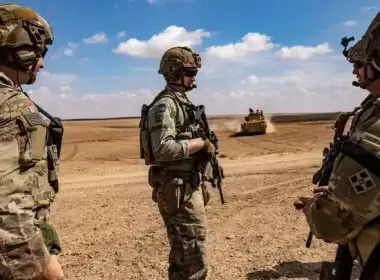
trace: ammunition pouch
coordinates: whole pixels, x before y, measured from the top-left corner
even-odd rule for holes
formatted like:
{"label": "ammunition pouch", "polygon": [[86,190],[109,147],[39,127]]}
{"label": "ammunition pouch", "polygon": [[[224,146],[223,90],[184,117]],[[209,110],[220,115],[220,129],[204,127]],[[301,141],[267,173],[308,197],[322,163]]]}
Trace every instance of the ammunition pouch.
{"label": "ammunition pouch", "polygon": [[47,151],[48,173],[48,179],[49,183],[56,193],[59,191],[59,185],[58,176],[60,164],[60,158],[63,136],[63,126],[59,118],[54,118],[54,122],[52,119],[48,127],[47,140]]}
{"label": "ammunition pouch", "polygon": [[45,222],[40,225],[38,225],[39,230],[40,229],[44,239],[44,243],[47,248],[48,249],[50,254],[59,255],[62,251],[59,238],[55,228],[51,225]]}
{"label": "ammunition pouch", "polygon": [[164,167],[154,166],[150,166],[148,173],[148,179],[149,185],[153,188],[157,188],[176,178],[181,178],[184,182],[188,183],[195,188],[199,186],[201,182],[199,173],[193,172],[176,171],[170,170]]}
{"label": "ammunition pouch", "polygon": [[162,172],[162,168],[160,167],[154,166],[150,166],[148,172],[148,181],[149,185],[153,188],[157,188],[159,187],[165,182],[166,178]]}

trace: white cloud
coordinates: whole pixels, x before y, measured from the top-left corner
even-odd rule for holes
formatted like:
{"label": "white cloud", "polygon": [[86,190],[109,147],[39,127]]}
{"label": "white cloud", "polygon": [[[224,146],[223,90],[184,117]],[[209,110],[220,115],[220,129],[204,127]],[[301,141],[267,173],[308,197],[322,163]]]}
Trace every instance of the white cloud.
{"label": "white cloud", "polygon": [[234,60],[246,57],[248,55],[253,53],[271,49],[275,46],[271,41],[271,39],[269,36],[258,33],[247,33],[241,40],[241,42],[233,43],[228,44],[223,46],[212,46],[206,49],[206,55],[212,57],[225,60]]}
{"label": "white cloud", "polygon": [[330,48],[328,43],[318,44],[316,47],[304,46],[283,47],[277,52],[276,53],[276,57],[277,57],[283,60],[305,60],[309,59],[315,55],[328,53],[332,51],[332,49]]}
{"label": "white cloud", "polygon": [[117,33],[117,38],[121,38],[125,37],[126,33],[125,31],[121,31]]}
{"label": "white cloud", "polygon": [[149,101],[153,99],[156,92],[149,90],[141,90],[134,92],[125,92],[98,94],[91,94],[81,95],[77,93],[73,93],[71,90],[67,91],[58,91],[58,92],[46,87],[40,87],[29,91],[30,98],[51,114],[63,118],[101,118],[127,116],[126,112],[133,108],[133,114],[138,115],[143,103],[149,103]]}
{"label": "white cloud", "polygon": [[[198,87],[188,95],[195,104],[204,104],[208,114],[225,114],[246,113],[249,107],[262,109],[268,113],[282,112],[341,111],[353,109],[366,95],[365,91],[352,87],[351,82],[356,79],[352,74],[351,66],[340,53],[331,49],[328,43],[323,43],[312,46],[281,46],[272,41],[269,35],[251,32],[244,36],[240,40],[224,45],[201,48],[204,39],[210,37],[210,32],[200,29],[191,31],[182,27],[170,26],[162,32],[154,35],[149,40],[129,39],[117,47],[115,53],[135,56],[156,58],[152,62],[144,61],[135,68],[136,76],[132,77],[134,85],[143,86],[147,88],[143,90],[131,90],[130,85],[123,76],[118,77],[109,75],[109,84],[121,89],[115,93],[112,89],[100,95],[90,91],[83,92],[76,86],[85,82],[71,74],[42,72],[31,91],[32,98],[46,109],[58,116],[66,118],[106,117],[139,116],[142,103],[150,103],[153,98],[163,87],[163,78],[157,74],[159,58],[166,49],[175,45],[199,46],[197,51],[202,55],[202,66],[196,79]],[[98,90],[95,80],[91,80],[94,89]]]}
{"label": "white cloud", "polygon": [[[59,48],[58,53],[62,52],[64,56],[73,56],[77,49],[80,44],[78,43],[69,42],[67,45],[67,46]],[[59,58],[59,54],[55,54],[57,55],[53,55],[53,58]]]}
{"label": "white cloud", "polygon": [[345,27],[351,27],[357,24],[357,21],[351,20],[346,21],[342,22],[342,25]]}
{"label": "white cloud", "polygon": [[363,7],[362,10],[365,11],[372,10],[378,8],[375,6],[369,6],[367,7]]}
{"label": "white cloud", "polygon": [[64,51],[64,55],[67,56],[72,56],[74,54],[74,50],[72,49],[65,49]]}
{"label": "white cloud", "polygon": [[[263,109],[266,113],[290,112],[343,111],[353,109],[366,95],[365,91],[353,87],[351,83],[355,78],[351,73],[350,65],[346,62],[344,58],[333,53],[329,53],[316,57],[312,57],[308,60],[279,60],[273,54],[259,63],[264,67],[254,67],[237,63],[238,72],[231,71],[232,67],[230,61],[223,61],[217,68],[214,79],[208,81],[203,68],[200,71],[196,81],[199,87],[188,95],[195,104],[204,104],[208,114],[225,114],[246,113],[249,107]],[[150,103],[154,96],[163,88],[163,83],[159,84],[150,81],[160,77],[153,71],[151,79],[142,78],[141,84],[148,88],[144,90],[127,90],[116,92],[104,92],[104,94],[93,94],[89,92],[81,92],[76,87],[77,78],[69,74],[52,74],[44,72],[40,76],[37,85],[31,91],[31,97],[43,107],[58,116],[66,118],[139,116],[142,103]],[[124,80],[112,77],[114,83]]]}
{"label": "white cloud", "polygon": [[38,81],[37,79],[36,85],[53,86],[60,86],[73,83],[77,79],[76,75],[72,74],[53,74],[45,71],[41,71],[38,76]]}
{"label": "white cloud", "polygon": [[184,45],[192,47],[196,46],[200,44],[204,38],[210,37],[211,33],[203,29],[199,29],[192,31],[187,31],[184,27],[180,27],[173,25],[168,27],[163,31],[157,34],[154,34],[150,39],[146,40],[140,40],[135,38],[131,38],[119,44],[116,49],[113,50],[116,54],[133,56],[144,57],[160,57],[168,48],[179,45]]}
{"label": "white cloud", "polygon": [[90,37],[83,39],[83,42],[87,44],[94,44],[103,43],[108,41],[106,34],[104,32],[100,32],[95,34]]}

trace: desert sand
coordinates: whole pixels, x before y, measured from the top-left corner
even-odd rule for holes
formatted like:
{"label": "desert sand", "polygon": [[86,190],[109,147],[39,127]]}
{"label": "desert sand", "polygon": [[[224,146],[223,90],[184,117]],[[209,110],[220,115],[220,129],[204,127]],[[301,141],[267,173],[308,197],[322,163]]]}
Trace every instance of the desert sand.
{"label": "desert sand", "polygon": [[[210,187],[212,198],[207,206],[209,239],[208,248],[210,280],[267,279],[317,279],[321,260],[333,260],[335,247],[314,238],[311,249],[304,248],[308,230],[304,216],[293,208],[293,203],[298,196],[310,194],[312,189],[311,178],[320,165],[322,157],[322,149],[333,139],[332,120],[297,122],[288,118],[285,123],[277,118],[278,123],[269,123],[267,135],[236,137],[229,137],[238,130],[241,117],[230,117],[212,119],[210,123],[220,140],[220,163],[224,168],[226,177],[223,183],[226,204],[221,206],[217,190]],[[155,204],[151,199],[151,189],[147,182],[147,168],[139,157],[138,120],[65,121],[65,131],[61,170],[61,188],[52,210],[52,220],[60,235],[63,251],[61,259],[67,279],[137,279],[161,280],[167,278],[167,267],[168,245],[162,221]]]}

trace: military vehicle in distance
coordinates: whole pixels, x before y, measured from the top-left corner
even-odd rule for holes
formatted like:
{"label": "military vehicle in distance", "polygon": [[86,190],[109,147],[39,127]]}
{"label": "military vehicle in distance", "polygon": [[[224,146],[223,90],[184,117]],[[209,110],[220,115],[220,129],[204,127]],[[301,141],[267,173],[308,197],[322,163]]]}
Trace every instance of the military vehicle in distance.
{"label": "military vehicle in distance", "polygon": [[266,134],[267,125],[265,119],[264,115],[262,110],[256,110],[256,112],[254,112],[250,107],[248,116],[245,117],[245,122],[241,124],[241,130],[239,134],[242,135]]}

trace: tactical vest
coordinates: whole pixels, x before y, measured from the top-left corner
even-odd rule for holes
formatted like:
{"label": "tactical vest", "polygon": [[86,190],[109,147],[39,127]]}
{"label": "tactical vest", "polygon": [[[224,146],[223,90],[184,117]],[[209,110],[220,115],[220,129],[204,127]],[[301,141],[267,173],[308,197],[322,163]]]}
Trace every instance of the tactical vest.
{"label": "tactical vest", "polygon": [[[336,200],[350,209],[356,216],[355,223],[352,227],[359,228],[364,226],[380,215],[380,202],[377,198],[380,194],[380,113],[380,100],[370,95],[369,95],[364,102],[351,113],[354,117],[350,129],[348,133],[349,141],[344,141],[339,148],[340,152],[334,162],[334,166],[330,181],[334,187],[334,195]],[[351,235],[356,235],[353,231]],[[348,240],[351,237],[347,236]]]}
{"label": "tactical vest", "polygon": [[[190,139],[192,137],[191,132],[189,128],[190,124],[189,117],[189,112],[192,108],[192,104],[190,102],[187,104],[183,102],[177,97],[175,93],[164,90],[163,89],[149,105],[143,104],[141,111],[141,117],[139,125],[140,133],[140,158],[144,160],[146,165],[156,165],[156,160],[152,149],[150,137],[149,126],[148,120],[149,110],[153,107],[156,102],[165,97],[171,98],[174,102],[177,108],[175,117],[177,134],[176,140],[186,139]],[[183,117],[184,122],[180,124],[181,114]]]}
{"label": "tactical vest", "polygon": [[[351,211],[357,215],[354,226],[355,230],[349,235],[349,239],[353,238],[352,248],[358,254],[357,236],[359,236],[361,232],[367,228],[375,228],[380,229],[380,203],[379,199],[380,195],[380,99],[373,96],[369,95],[362,103],[360,108],[355,108],[359,111],[355,115],[350,128],[349,137],[369,152],[361,155],[361,161],[357,160],[361,165],[360,169],[353,163],[346,165],[347,169],[351,168],[351,174],[355,167],[357,172],[348,177],[348,192],[340,191],[340,197],[339,201],[344,205],[348,205]],[[378,259],[380,258],[380,245],[379,242],[371,252],[362,270],[359,280],[367,280],[372,279],[377,272],[379,267]],[[344,169],[334,176],[343,175],[345,178]],[[355,258],[357,258],[362,267],[363,263],[360,256]],[[337,158],[338,162],[343,158]]]}
{"label": "tactical vest", "polygon": [[[60,149],[57,148],[56,143],[49,143],[51,139],[49,133],[51,133],[52,123],[48,126],[41,116],[36,112],[25,112],[21,109],[18,117],[21,126],[26,132],[28,137],[34,140],[30,147],[25,147],[25,149],[20,151],[19,159],[20,169],[25,170],[41,160],[47,160],[47,180],[56,193],[58,191],[58,175],[60,163]],[[4,105],[7,101],[13,97],[24,93],[0,83],[0,89],[7,89],[0,93],[0,107]],[[35,110],[38,110],[37,106]]]}

